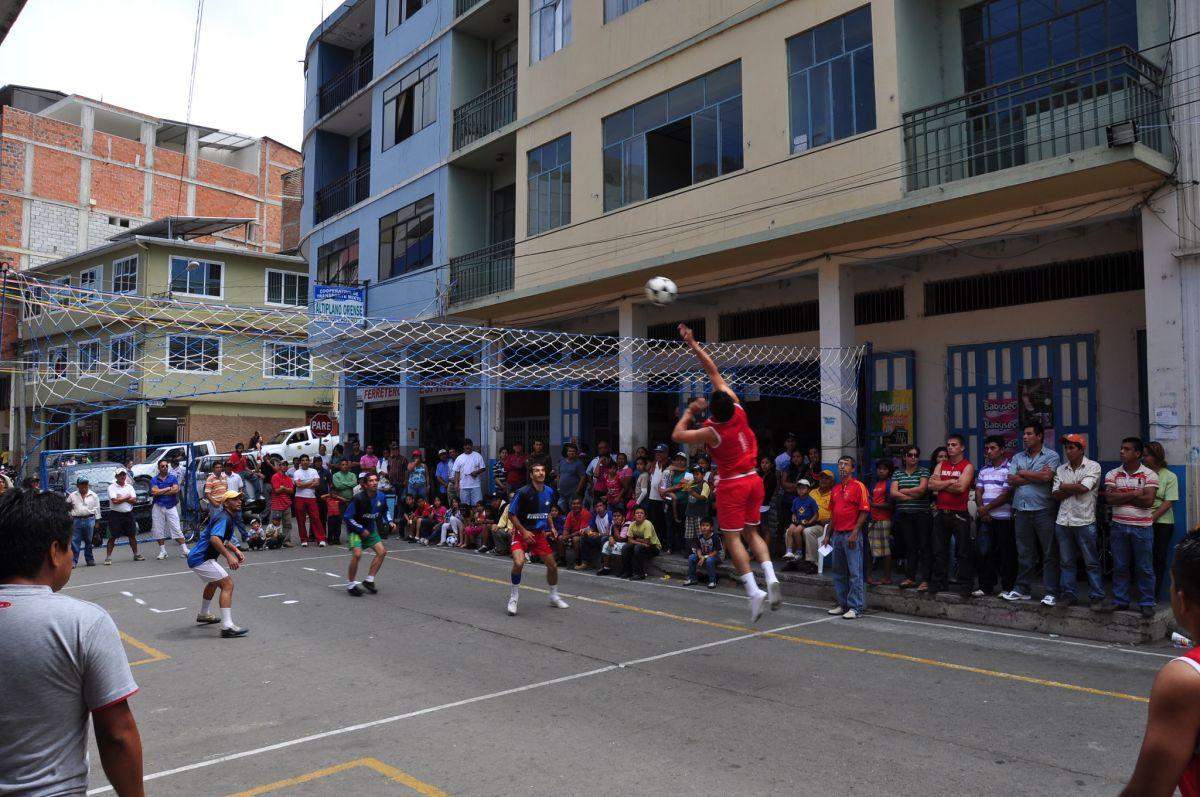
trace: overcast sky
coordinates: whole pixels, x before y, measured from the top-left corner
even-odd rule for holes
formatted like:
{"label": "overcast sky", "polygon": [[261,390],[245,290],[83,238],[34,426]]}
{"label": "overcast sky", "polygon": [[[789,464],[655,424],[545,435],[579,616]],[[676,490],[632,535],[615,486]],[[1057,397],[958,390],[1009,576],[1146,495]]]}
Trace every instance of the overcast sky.
{"label": "overcast sky", "polygon": [[[197,0],[29,0],[9,34],[0,45],[0,84],[22,84],[88,96],[147,114],[182,121],[186,118]],[[205,0],[191,118],[194,123],[253,136],[268,136],[299,150],[302,135],[304,46],[311,31],[340,4],[340,0]]]}

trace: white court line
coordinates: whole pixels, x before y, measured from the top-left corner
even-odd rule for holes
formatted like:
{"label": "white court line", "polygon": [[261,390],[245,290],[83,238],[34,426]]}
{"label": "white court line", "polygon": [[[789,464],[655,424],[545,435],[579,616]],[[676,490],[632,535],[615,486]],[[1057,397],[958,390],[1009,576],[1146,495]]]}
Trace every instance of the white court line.
{"label": "white court line", "polygon": [[[993,630],[969,626],[897,617],[889,613],[872,613],[860,618],[866,621],[876,620],[930,627],[962,632],[1019,639],[1033,642],[1077,647],[1114,652],[1172,659],[1174,655],[1109,644],[1093,643]],[[611,578],[613,582],[626,586],[679,590],[704,599],[711,598],[720,598],[742,602],[746,600],[744,596],[715,590],[702,590],[654,581],[629,582],[618,578]],[[560,568],[559,575],[596,579],[594,572],[583,572]],[[829,605],[820,606],[784,601],[783,606],[825,611]],[[505,563],[506,559],[488,555],[473,555],[469,558],[486,562],[493,560]],[[453,556],[462,556],[463,554],[447,550],[425,548],[424,550],[433,550]]]}
{"label": "white court line", "polygon": [[178,608],[166,610],[162,610],[154,608],[150,608],[150,611],[157,614],[170,613],[184,610],[187,607],[178,607]]}
{"label": "white court line", "polygon": [[327,576],[335,578],[340,578],[339,574],[331,573],[327,571],[324,574]]}
{"label": "white court line", "polygon": [[286,595],[286,593],[270,593],[272,594],[260,595],[259,594],[258,598],[265,598],[280,597]]}
{"label": "white court line", "polygon": [[[693,646],[653,656],[610,665],[582,672],[486,694],[340,728],[321,732],[251,750],[247,750],[150,774],[143,776],[143,783],[163,778],[316,741],[343,734],[355,732],[434,713],[572,681],[617,670],[645,662],[659,660],[684,654],[720,644],[742,641],[829,619],[837,619],[830,617],[804,623],[783,626],[699,646]],[[114,791],[111,785],[88,790],[87,795],[103,794]]]}
{"label": "white court line", "polygon": [[142,599],[138,598],[134,598],[135,603],[142,606],[146,605],[146,601]]}

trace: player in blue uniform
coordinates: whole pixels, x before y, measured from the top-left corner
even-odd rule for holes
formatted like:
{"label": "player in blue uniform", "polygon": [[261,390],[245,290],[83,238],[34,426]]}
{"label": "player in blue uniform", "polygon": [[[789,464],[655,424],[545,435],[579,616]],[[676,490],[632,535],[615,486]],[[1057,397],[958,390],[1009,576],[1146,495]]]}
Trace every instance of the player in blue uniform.
{"label": "player in blue uniform", "polygon": [[[244,636],[249,630],[235,625],[232,618],[232,598],[234,586],[231,576],[217,561],[221,557],[225,558],[231,570],[237,570],[245,556],[230,542],[236,529],[244,537],[246,533],[240,519],[242,495],[235,491],[229,491],[223,494],[223,501],[220,508],[215,510],[187,557],[188,567],[205,583],[201,609],[196,619],[197,623],[206,624],[221,623],[221,635],[224,639]],[[219,588],[220,618],[212,615],[210,609],[212,599]]]}
{"label": "player in blue uniform", "polygon": [[510,597],[507,606],[508,616],[517,615],[519,591],[523,567],[527,555],[537,555],[546,567],[546,575],[549,588],[549,605],[558,608],[568,608],[568,604],[559,597],[557,586],[558,577],[555,556],[547,538],[547,533],[550,529],[550,507],[558,502],[557,491],[545,484],[546,468],[543,464],[535,464],[530,469],[530,482],[515,493],[509,507],[509,518],[513,526],[511,549],[513,564],[511,575]]}

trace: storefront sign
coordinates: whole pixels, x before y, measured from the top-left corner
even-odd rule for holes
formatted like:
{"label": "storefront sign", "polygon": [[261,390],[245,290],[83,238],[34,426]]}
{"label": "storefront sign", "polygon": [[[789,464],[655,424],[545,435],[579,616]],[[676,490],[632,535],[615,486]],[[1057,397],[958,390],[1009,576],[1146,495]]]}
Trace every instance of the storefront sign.
{"label": "storefront sign", "polygon": [[1018,449],[1019,432],[1018,425],[1019,416],[1018,409],[1019,399],[1011,398],[984,399],[983,406],[983,428],[984,436],[1001,436],[1005,441],[1005,447],[1008,452],[1015,453]]}
{"label": "storefront sign", "polygon": [[362,320],[365,316],[365,289],[360,287],[351,287],[339,285],[326,285],[316,284],[314,291],[314,299],[311,312],[316,315],[332,316],[354,321]]}
{"label": "storefront sign", "polygon": [[365,402],[373,402],[391,400],[395,400],[399,398],[401,394],[401,388],[395,387],[379,387],[375,388],[369,388],[361,390],[361,399]]}
{"label": "storefront sign", "polygon": [[901,460],[905,449],[913,443],[914,431],[914,416],[913,393],[912,389],[875,391],[872,398],[872,459],[890,459],[895,462]]}

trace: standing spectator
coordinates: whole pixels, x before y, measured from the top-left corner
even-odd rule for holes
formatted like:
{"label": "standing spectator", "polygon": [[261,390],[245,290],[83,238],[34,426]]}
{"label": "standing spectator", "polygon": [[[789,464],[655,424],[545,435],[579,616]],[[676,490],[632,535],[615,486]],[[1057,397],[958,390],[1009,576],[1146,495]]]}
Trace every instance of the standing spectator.
{"label": "standing spectator", "polygon": [[772,537],[777,540],[786,537],[779,531],[788,524],[780,522],[776,502],[776,495],[778,491],[778,473],[774,466],[774,460],[767,455],[760,458],[758,471],[764,487],[763,505],[761,510],[760,531],[769,535],[768,544],[772,542]]}
{"label": "standing spectator", "polygon": [[468,438],[463,440],[463,452],[456,458],[453,470],[456,488],[460,502],[465,505],[473,506],[482,499],[480,476],[486,471],[486,464],[482,456],[474,450],[472,440]]}
{"label": "standing spectator", "polygon": [[573,498],[582,497],[585,474],[585,465],[579,458],[579,448],[574,442],[569,442],[565,447],[565,457],[559,460],[557,488],[560,499],[560,508],[570,508]]}
{"label": "standing spectator", "polygon": [[375,454],[374,446],[369,444],[366,447],[366,451],[359,459],[360,473],[370,474],[378,472],[379,459]]}
{"label": "standing spectator", "polygon": [[1163,445],[1155,440],[1145,444],[1143,464],[1149,469],[1155,472],[1158,479],[1158,486],[1154,502],[1151,507],[1151,518],[1153,522],[1154,536],[1153,558],[1155,577],[1155,599],[1161,594],[1166,576],[1170,557],[1170,547],[1175,531],[1175,524],[1173,506],[1179,501],[1179,489],[1177,476],[1168,468]]}
{"label": "standing spectator", "polygon": [[862,550],[858,546],[865,543],[863,530],[869,514],[869,493],[865,486],[854,477],[854,459],[848,455],[838,459],[840,482],[833,488],[830,507],[831,517],[829,528],[822,544],[833,544],[833,568],[837,605],[829,610],[830,615],[840,615],[845,619],[857,619],[865,609],[865,597]]}
{"label": "standing spectator", "polygon": [[249,446],[252,451],[259,452],[262,444],[262,437],[258,430],[255,430],[249,440]]}
{"label": "standing spectator", "polygon": [[792,454],[796,451],[798,440],[794,433],[790,432],[786,434],[784,441],[784,450],[774,458],[774,463],[776,471],[783,471],[791,462]]}
{"label": "standing spectator", "polygon": [[[528,458],[524,451],[524,444],[520,441],[515,441],[512,445],[512,451],[503,460],[507,493],[511,496],[528,482],[527,463]],[[547,476],[550,470],[546,469]]]}
{"label": "standing spectator", "polygon": [[1077,586],[1076,563],[1077,547],[1084,559],[1089,585],[1090,608],[1094,611],[1103,611],[1105,598],[1096,539],[1096,499],[1101,476],[1101,466],[1084,455],[1084,438],[1078,434],[1069,434],[1061,438],[1067,461],[1057,468],[1052,486],[1052,497],[1060,502],[1056,520],[1056,534],[1060,555],[1060,604],[1069,607],[1075,603]]}
{"label": "standing spectator", "polygon": [[1105,478],[1105,500],[1112,507],[1111,546],[1113,561],[1113,584],[1114,606],[1116,610],[1128,610],[1130,603],[1129,586],[1131,571],[1136,579],[1142,616],[1149,619],[1154,617],[1156,598],[1154,592],[1152,507],[1159,485],[1157,475],[1142,464],[1143,444],[1139,437],[1124,438],[1120,448],[1120,466],[1108,472]]}
{"label": "standing spectator", "polygon": [[109,509],[109,532],[106,551],[105,565],[111,565],[111,559],[118,536],[128,538],[134,561],[144,561],[145,557],[138,552],[137,543],[137,526],[132,513],[137,497],[134,487],[128,480],[128,476],[125,470],[119,470],[114,474],[115,482],[108,486]]}
{"label": "standing spectator", "polygon": [[111,617],[98,606],[60,594],[71,576],[72,522],[62,496],[10,489],[0,499],[0,623],[0,670],[4,677],[3,699],[0,703],[0,793],[15,795],[84,795],[88,784],[88,721],[94,726],[101,765],[118,797],[143,796],[141,740],[128,700],[137,690],[122,642]]}
{"label": "standing spectator", "polygon": [[667,512],[669,505],[669,498],[662,494],[661,489],[664,475],[669,469],[668,446],[660,443],[654,447],[654,461],[649,467],[650,476],[647,517],[650,522],[656,529],[665,528]]}
{"label": "standing spectator", "polygon": [[684,513],[686,509],[687,490],[693,478],[688,469],[688,457],[683,451],[677,451],[673,456],[670,467],[664,475],[664,483],[660,488],[660,494],[669,499],[667,509],[664,535],[667,554],[683,553],[685,549],[684,536]]}
{"label": "standing spectator", "polygon": [[94,566],[93,537],[96,522],[100,517],[100,505],[98,497],[90,488],[89,480],[81,475],[76,482],[77,489],[66,496],[73,527],[72,549],[73,553],[73,564],[78,565],[79,552],[82,545],[87,566]]}
{"label": "standing spectator", "polygon": [[775,522],[773,526],[774,531],[777,535],[786,536],[786,528],[789,524],[789,511],[794,495],[785,491],[783,480],[784,473],[790,464],[792,455],[797,447],[797,439],[794,433],[788,432],[784,440],[784,450],[772,460],[775,485],[776,489],[771,504],[774,511]]}
{"label": "standing spectator", "polygon": [[277,528],[281,536],[283,547],[293,547],[290,540],[292,516],[295,488],[293,479],[282,469],[277,469],[271,477],[270,523]]}
{"label": "standing spectator", "polygon": [[892,532],[893,505],[890,496],[891,479],[894,469],[891,460],[881,459],[876,464],[876,480],[871,492],[870,512],[871,516],[868,537],[871,556],[876,559],[883,559],[883,581],[877,581],[868,578],[867,583],[873,586],[891,584],[892,562],[890,539]]}
{"label": "standing spectator", "polygon": [[694,551],[694,543],[699,535],[701,522],[710,517],[710,510],[711,488],[704,477],[704,470],[697,464],[691,469],[692,480],[685,483],[685,489],[677,494],[682,496],[686,493],[684,545],[689,552]]}
{"label": "standing spectator", "polygon": [[978,530],[977,545],[980,551],[979,564],[980,587],[984,593],[990,595],[999,581],[1002,593],[1012,591],[1017,573],[1017,554],[1011,502],[1012,490],[1007,479],[1009,465],[1004,437],[993,435],[984,440],[984,451],[987,462],[979,471],[976,483],[976,498]]}
{"label": "standing spectator", "polygon": [[510,449],[505,446],[501,446],[498,452],[497,459],[492,463],[490,476],[491,486],[491,493],[503,496],[506,498],[511,498],[511,494],[508,490],[505,464],[510,454]]}
{"label": "standing spectator", "polygon": [[1025,448],[1014,456],[1010,463],[1008,481],[1014,489],[1012,499],[1019,564],[1019,572],[1013,589],[999,597],[1011,601],[1030,600],[1030,586],[1037,566],[1039,545],[1043,556],[1043,582],[1045,586],[1044,606],[1056,605],[1059,583],[1059,559],[1054,533],[1055,510],[1051,494],[1054,475],[1061,462],[1057,454],[1044,448],[1044,428],[1040,422],[1032,421],[1023,427],[1023,441]]}
{"label": "standing spectator", "polygon": [[152,499],[151,515],[152,527],[152,538],[158,543],[159,551],[157,559],[162,560],[167,558],[165,538],[169,534],[180,546],[182,555],[185,559],[189,550],[182,532],[178,509],[180,485],[175,475],[171,473],[169,464],[164,458],[157,463],[158,474],[151,479],[150,488]]}
{"label": "standing spectator", "polygon": [[638,457],[635,461],[635,471],[634,490],[629,505],[625,507],[628,513],[634,506],[641,506],[648,509],[651,480],[651,475],[648,457]]}
{"label": "standing spectator", "polygon": [[688,565],[688,575],[682,586],[688,586],[698,583],[696,578],[699,567],[704,567],[708,576],[708,589],[714,589],[717,585],[717,568],[721,560],[720,545],[718,539],[713,534],[713,524],[711,518],[704,518],[699,525],[699,532],[692,544],[692,550],[689,556]]}
{"label": "standing spectator", "polygon": [[449,455],[447,449],[439,449],[437,453],[438,457],[438,462],[435,468],[435,476],[437,488],[437,494],[441,496],[444,500],[449,501],[449,488],[451,477],[451,472],[452,464],[449,459]]}
{"label": "standing spectator", "polygon": [[646,579],[646,564],[660,552],[661,545],[654,526],[648,521],[644,510],[638,507],[634,512],[634,521],[629,527],[626,538],[626,544],[622,553],[623,577],[639,581]]}
{"label": "standing spectator", "polygon": [[825,469],[822,464],[822,453],[820,448],[816,446],[810,446],[807,451],[806,467],[807,471],[803,475],[807,476],[810,480]]}
{"label": "standing spectator", "polygon": [[447,449],[447,460],[449,464],[447,469],[448,479],[446,493],[448,498],[459,498],[462,503],[469,503],[462,499],[458,492],[457,474],[454,466],[460,454],[459,450],[452,446]]}
{"label": "standing spectator", "polygon": [[[901,589],[917,586],[919,592],[926,592],[932,577],[932,544],[931,531],[932,519],[929,513],[927,494],[930,471],[920,464],[920,450],[916,445],[905,449],[903,466],[892,475],[891,496],[895,506],[893,516],[895,533],[904,540],[905,562],[905,578],[900,585]],[[919,576],[920,584],[916,583]]]}
{"label": "standing spectator", "polygon": [[204,494],[207,507],[210,513],[220,509],[223,502],[223,496],[228,490],[228,481],[224,473],[224,461],[216,460],[211,464],[212,470],[205,482]]}
{"label": "standing spectator", "polygon": [[604,452],[597,457],[598,462],[591,470],[591,481],[592,495],[589,503],[593,506],[599,501],[609,502],[611,488],[616,481],[615,486],[619,495],[619,482],[617,482],[617,472],[608,453]]}
{"label": "standing spectator", "polygon": [[630,466],[628,456],[622,452],[618,452],[615,459],[616,476],[619,487],[619,494],[615,498],[623,508],[632,498],[634,488],[635,476],[634,468]]}
{"label": "standing spectator", "polygon": [[570,510],[566,515],[564,521],[563,535],[559,542],[557,554],[562,562],[565,563],[567,549],[575,551],[576,570],[582,570],[587,568],[587,564],[580,555],[580,539],[586,531],[590,530],[592,518],[592,513],[583,507],[581,498],[573,497],[570,501]]}
{"label": "standing spectator", "polygon": [[[408,467],[409,462],[402,453],[399,444],[395,443],[388,451],[385,463],[387,480],[392,484],[398,496],[402,493],[407,482],[410,471]],[[419,455],[419,449],[414,449],[414,461]]]}
{"label": "standing spectator", "polygon": [[318,472],[319,480],[316,490],[317,499],[322,524],[326,531],[327,538],[330,536],[328,532],[328,504],[325,497],[332,491],[332,473],[326,465],[323,456],[313,457],[312,468]]}
{"label": "standing spectator", "polygon": [[[429,483],[429,471],[423,460],[423,455],[421,449],[412,449],[412,459],[406,466],[405,481],[393,482],[397,487],[398,491],[403,484],[406,493],[418,498],[430,498]],[[440,498],[439,494],[432,497]],[[442,501],[448,506],[448,502]]]}
{"label": "standing spectator", "polygon": [[553,474],[553,463],[550,455],[547,451],[544,441],[536,439],[531,442],[531,450],[526,459],[526,467],[527,471],[535,465],[541,465],[545,467],[548,478]]}
{"label": "standing spectator", "polygon": [[825,469],[820,471],[817,489],[809,494],[818,507],[816,522],[804,528],[804,547],[806,560],[811,566],[812,571],[818,569],[820,557],[818,550],[822,544],[821,540],[826,534],[826,527],[831,521],[831,501],[833,492],[834,478],[832,471]]}
{"label": "standing spectator", "polygon": [[[295,500],[294,506],[301,547],[307,547],[310,527],[319,547],[326,547],[325,534],[320,517],[316,491],[320,482],[319,474],[311,465],[309,455],[302,455],[300,459],[300,464],[294,476]],[[369,475],[375,471],[367,471]]]}
{"label": "standing spectator", "polygon": [[593,476],[595,469],[600,462],[601,456],[611,454],[611,449],[609,443],[605,440],[597,441],[596,448],[596,455],[589,463],[586,470],[586,474],[590,479]]}
{"label": "standing spectator", "polygon": [[947,437],[947,460],[936,465],[929,481],[929,488],[935,495],[938,512],[935,518],[934,535],[934,567],[930,590],[932,594],[949,589],[950,553],[951,540],[954,540],[958,566],[957,576],[961,596],[966,600],[974,595],[974,567],[968,501],[974,478],[974,467],[964,455],[965,439],[956,432]]}

